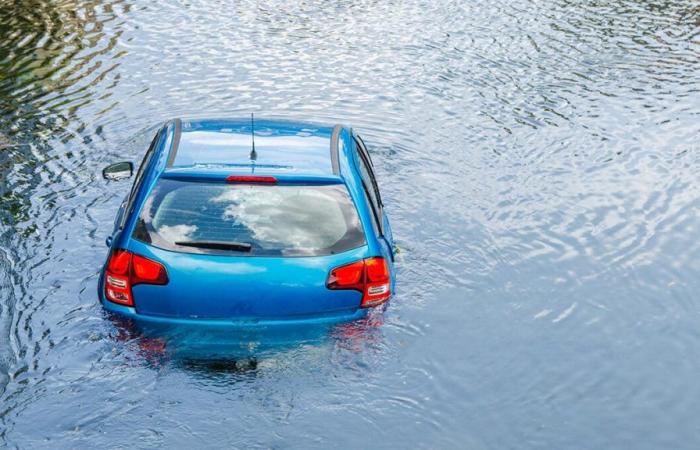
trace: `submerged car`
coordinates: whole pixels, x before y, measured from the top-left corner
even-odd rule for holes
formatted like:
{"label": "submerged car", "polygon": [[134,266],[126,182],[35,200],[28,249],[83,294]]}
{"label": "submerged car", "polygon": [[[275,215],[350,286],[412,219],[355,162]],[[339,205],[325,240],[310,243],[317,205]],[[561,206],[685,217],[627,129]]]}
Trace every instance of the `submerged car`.
{"label": "submerged car", "polygon": [[[308,123],[266,120],[208,119],[187,120],[175,119],[160,128],[146,152],[130,189],[117,214],[112,235],[106,240],[110,249],[99,279],[99,297],[105,309],[143,322],[207,324],[345,321],[365,316],[369,308],[385,303],[395,290],[394,245],[368,150],[361,137],[345,126],[326,127]],[[134,165],[123,161],[104,168],[103,177],[113,180],[132,176]]]}

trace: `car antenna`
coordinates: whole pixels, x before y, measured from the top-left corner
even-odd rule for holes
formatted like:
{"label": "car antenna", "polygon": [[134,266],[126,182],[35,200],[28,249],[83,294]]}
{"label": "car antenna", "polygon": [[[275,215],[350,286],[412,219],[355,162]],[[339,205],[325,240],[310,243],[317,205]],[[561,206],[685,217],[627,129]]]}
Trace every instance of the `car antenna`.
{"label": "car antenna", "polygon": [[252,149],[250,153],[250,160],[254,162],[257,158],[257,154],[255,149],[254,132],[254,115],[251,111],[251,125],[252,145]]}

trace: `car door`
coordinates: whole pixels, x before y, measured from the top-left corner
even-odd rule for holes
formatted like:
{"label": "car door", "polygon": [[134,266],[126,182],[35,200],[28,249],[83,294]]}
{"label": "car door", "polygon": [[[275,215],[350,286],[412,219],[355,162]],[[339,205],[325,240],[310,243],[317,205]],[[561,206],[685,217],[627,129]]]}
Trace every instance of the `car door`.
{"label": "car door", "polygon": [[378,237],[391,261],[394,261],[394,242],[388,217],[384,211],[384,207],[376,178],[374,172],[371,158],[363,141],[359,135],[354,135],[357,152],[360,173],[367,197],[376,221],[375,225],[378,233]]}

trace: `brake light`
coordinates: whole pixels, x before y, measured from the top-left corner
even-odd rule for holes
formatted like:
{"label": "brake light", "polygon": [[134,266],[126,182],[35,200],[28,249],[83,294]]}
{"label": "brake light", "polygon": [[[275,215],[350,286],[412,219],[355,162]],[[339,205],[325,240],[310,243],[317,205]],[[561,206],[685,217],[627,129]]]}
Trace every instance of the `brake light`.
{"label": "brake light", "polygon": [[365,265],[364,261],[358,261],[347,265],[336,268],[331,271],[328,281],[328,287],[332,289],[355,289],[362,290],[364,282],[364,271]]}
{"label": "brake light", "polygon": [[277,183],[276,177],[270,176],[261,176],[249,175],[251,176],[243,175],[231,175],[226,178],[226,183],[262,183],[273,184]]}
{"label": "brake light", "polygon": [[360,306],[364,308],[376,306],[383,303],[389,299],[391,295],[391,281],[388,264],[384,258],[380,257],[372,257],[332,269],[327,280],[327,288],[334,290],[345,290],[350,289],[357,290],[363,293],[362,301]]}
{"label": "brake light", "polygon": [[133,301],[132,286],[139,284],[147,284],[164,285],[169,282],[166,269],[162,264],[124,250],[116,250],[111,253],[105,274],[105,295],[107,299],[113,302],[129,306],[133,306]]}
{"label": "brake light", "polygon": [[141,283],[150,284],[167,284],[168,280],[167,274],[164,266],[161,264],[138,255],[133,255],[132,260],[133,267],[132,278],[132,284],[137,284]]}

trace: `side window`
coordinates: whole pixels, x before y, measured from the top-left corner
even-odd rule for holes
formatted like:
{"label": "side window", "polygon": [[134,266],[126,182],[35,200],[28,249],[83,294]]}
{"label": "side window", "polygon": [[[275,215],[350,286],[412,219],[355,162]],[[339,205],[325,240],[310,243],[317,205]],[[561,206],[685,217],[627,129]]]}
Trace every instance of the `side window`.
{"label": "side window", "polygon": [[355,140],[358,146],[360,151],[364,153],[369,161],[371,167],[373,168],[373,163],[370,156],[365,144],[364,143],[363,139],[358,135],[354,135]]}
{"label": "side window", "polygon": [[142,183],[145,170],[149,164],[157,144],[162,134],[162,130],[160,130],[153,139],[150,144],[139,167],[131,190],[121,219],[120,228],[123,228],[133,206],[133,203],[137,193]]}
{"label": "side window", "polygon": [[370,181],[379,205],[383,207],[383,204],[380,193],[378,185],[373,169],[373,164],[369,153],[362,139],[359,135],[356,135],[356,144],[358,148],[360,155],[362,155],[367,163],[367,169],[369,173]]}
{"label": "side window", "polygon": [[374,227],[381,235],[383,233],[382,218],[382,205],[378,193],[371,168],[370,162],[360,146],[360,141],[356,139],[356,157],[363,187],[371,208],[373,217]]}

